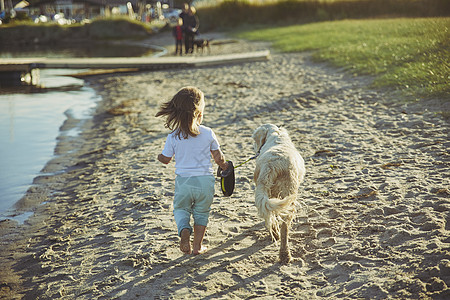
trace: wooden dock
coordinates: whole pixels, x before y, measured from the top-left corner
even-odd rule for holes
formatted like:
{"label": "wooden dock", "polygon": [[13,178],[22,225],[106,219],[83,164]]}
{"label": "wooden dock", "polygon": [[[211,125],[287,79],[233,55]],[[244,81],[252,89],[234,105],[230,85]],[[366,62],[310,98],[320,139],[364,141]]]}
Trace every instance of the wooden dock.
{"label": "wooden dock", "polygon": [[139,71],[146,70],[155,70],[179,68],[192,68],[251,62],[264,61],[270,59],[270,50],[253,52],[228,54],[224,55],[192,56],[145,57],[125,57],[103,58],[38,58],[0,59],[0,80],[3,82],[7,80],[19,80],[24,81],[24,76],[33,79],[33,70],[42,69],[66,69],[64,68],[77,69],[106,70],[103,72],[91,72],[90,75],[105,73],[123,72],[125,70]]}
{"label": "wooden dock", "polygon": [[245,53],[238,53],[222,55],[198,56],[182,56],[160,57],[125,57],[103,58],[37,58],[15,59],[0,59],[0,72],[4,71],[21,70],[32,68],[37,68],[42,69],[46,68],[59,69],[63,68],[80,69],[117,69],[126,68],[144,70],[154,70],[171,68],[201,67],[248,62],[263,61],[268,60],[270,56],[270,50]]}

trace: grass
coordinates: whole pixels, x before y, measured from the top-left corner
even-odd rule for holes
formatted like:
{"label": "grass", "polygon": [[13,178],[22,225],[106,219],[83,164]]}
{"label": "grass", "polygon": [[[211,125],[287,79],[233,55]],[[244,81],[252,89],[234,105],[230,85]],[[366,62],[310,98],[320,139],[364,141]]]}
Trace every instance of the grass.
{"label": "grass", "polygon": [[324,21],[331,21],[349,19],[363,19],[383,17],[406,17],[411,18],[434,17],[444,17],[450,15],[450,1],[446,0],[227,0],[209,1],[195,1],[202,30],[220,30],[245,24],[270,24],[271,26],[283,24],[297,24]]}
{"label": "grass", "polygon": [[342,67],[352,72],[356,75],[361,74],[375,75],[374,86],[396,88],[411,96],[449,99],[450,91],[450,18],[422,18],[420,19],[389,19],[367,20],[348,20],[276,27],[272,28],[241,30],[236,34],[240,38],[269,41],[273,43],[274,48],[284,52],[313,51],[313,58],[320,61],[328,61],[338,67]]}

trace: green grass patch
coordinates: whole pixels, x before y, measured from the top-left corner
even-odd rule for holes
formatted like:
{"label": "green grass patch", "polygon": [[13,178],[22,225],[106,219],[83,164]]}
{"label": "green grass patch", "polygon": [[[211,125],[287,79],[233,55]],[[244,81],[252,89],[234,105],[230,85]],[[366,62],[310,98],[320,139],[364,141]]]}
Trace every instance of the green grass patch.
{"label": "green grass patch", "polygon": [[450,15],[450,0],[444,0],[227,0],[209,1],[195,1],[202,31],[209,30],[223,30],[245,24],[267,24],[273,25],[302,24],[321,21],[331,21],[349,19],[359,19],[395,17],[421,18],[426,17],[445,17]]}
{"label": "green grass patch", "polygon": [[150,25],[134,20],[124,17],[117,17],[115,18],[100,18],[95,20],[91,23],[86,25],[88,33],[90,37],[106,39],[127,38],[135,38],[144,37],[151,33]]}
{"label": "green grass patch", "polygon": [[366,74],[375,75],[374,87],[391,87],[400,89],[407,94],[422,97],[443,97],[448,99],[450,94],[450,18],[424,18],[422,19],[389,19],[367,20],[349,20],[297,25],[251,30],[240,30],[236,35],[241,38],[252,40],[262,40],[272,42],[274,48],[284,52],[313,51],[314,60],[327,61],[338,67],[342,67],[356,74]]}

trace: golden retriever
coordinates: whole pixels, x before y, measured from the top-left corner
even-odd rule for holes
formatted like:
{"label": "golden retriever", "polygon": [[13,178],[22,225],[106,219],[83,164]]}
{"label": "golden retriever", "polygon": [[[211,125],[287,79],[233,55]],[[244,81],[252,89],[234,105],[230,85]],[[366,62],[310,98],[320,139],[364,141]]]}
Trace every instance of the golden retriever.
{"label": "golden retriever", "polygon": [[255,202],[259,216],[265,220],[265,224],[273,239],[280,239],[280,249],[279,256],[281,263],[286,263],[290,262],[291,258],[288,242],[289,229],[296,211],[298,189],[304,178],[305,172],[304,160],[293,144],[286,130],[271,124],[265,124],[255,130],[252,137],[254,141],[255,151],[259,154],[256,160],[256,165],[254,173],[254,180],[256,185],[255,192]]}

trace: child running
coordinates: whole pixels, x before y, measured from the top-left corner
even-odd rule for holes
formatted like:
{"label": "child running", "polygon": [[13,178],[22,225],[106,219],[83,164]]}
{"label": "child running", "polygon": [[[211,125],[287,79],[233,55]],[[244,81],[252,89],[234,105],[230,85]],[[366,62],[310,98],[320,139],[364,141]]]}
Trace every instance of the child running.
{"label": "child running", "polygon": [[[205,104],[203,92],[195,87],[184,87],[177,92],[171,100],[161,105],[160,110],[155,117],[166,116],[165,126],[172,131],[168,136],[162,153],[158,155],[158,160],[164,164],[168,164],[175,156],[175,171],[176,177],[175,181],[174,208],[173,212],[180,239],[180,250],[185,253],[197,255],[205,252],[206,248],[202,244],[208,222],[210,207],[213,201],[215,180],[211,160],[211,153],[215,162],[224,170],[229,167],[221,150],[217,139],[212,129],[202,125]],[[194,220],[194,228],[190,226],[191,214]],[[191,253],[190,235],[194,234]]]}

